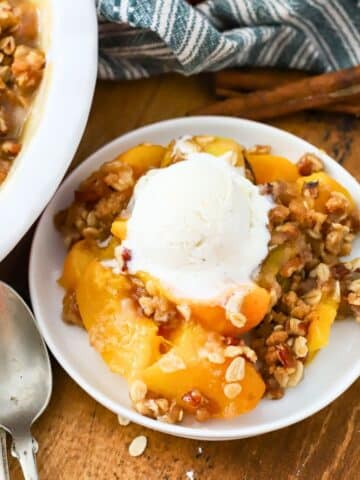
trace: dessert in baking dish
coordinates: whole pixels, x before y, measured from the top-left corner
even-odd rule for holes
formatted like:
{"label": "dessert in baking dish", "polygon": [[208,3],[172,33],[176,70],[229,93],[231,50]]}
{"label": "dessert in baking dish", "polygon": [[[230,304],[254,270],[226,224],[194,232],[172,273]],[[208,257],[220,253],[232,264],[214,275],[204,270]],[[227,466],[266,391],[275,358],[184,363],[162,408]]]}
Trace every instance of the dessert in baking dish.
{"label": "dessert in baking dish", "polygon": [[0,7],[0,142],[0,186],[6,178],[15,159],[21,150],[22,142],[22,136],[27,119],[31,111],[31,106],[42,78],[45,66],[45,55],[39,44],[38,8],[31,0],[0,0]]}

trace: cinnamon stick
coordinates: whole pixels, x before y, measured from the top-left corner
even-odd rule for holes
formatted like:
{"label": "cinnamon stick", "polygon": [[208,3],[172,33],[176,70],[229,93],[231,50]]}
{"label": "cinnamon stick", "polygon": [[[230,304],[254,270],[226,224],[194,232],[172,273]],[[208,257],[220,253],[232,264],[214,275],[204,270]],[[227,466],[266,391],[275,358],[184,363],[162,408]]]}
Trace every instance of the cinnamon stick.
{"label": "cinnamon stick", "polygon": [[[223,98],[230,98],[242,96],[244,94],[241,92],[236,90],[225,88],[220,87],[216,87],[215,91],[216,95],[217,96]],[[253,89],[256,90],[258,89]]]}
{"label": "cinnamon stick", "polygon": [[[348,114],[358,116],[360,116],[360,94],[357,94],[341,102],[329,105],[326,105],[319,107],[313,109],[322,111]],[[223,98],[230,98],[242,96],[244,94],[239,91],[221,88],[216,88],[216,96]]]}
{"label": "cinnamon stick", "polygon": [[307,109],[334,104],[344,100],[360,92],[360,66],[355,67],[335,72],[314,76],[279,86],[268,91],[263,90],[220,101],[190,113],[199,114],[242,116],[253,119],[265,119],[283,115]]}
{"label": "cinnamon stick", "polygon": [[291,70],[281,70],[270,68],[243,68],[239,69],[229,69],[217,72],[214,75],[215,88],[218,89],[241,90],[250,91],[274,88],[291,82],[307,78],[311,75],[303,71]]}

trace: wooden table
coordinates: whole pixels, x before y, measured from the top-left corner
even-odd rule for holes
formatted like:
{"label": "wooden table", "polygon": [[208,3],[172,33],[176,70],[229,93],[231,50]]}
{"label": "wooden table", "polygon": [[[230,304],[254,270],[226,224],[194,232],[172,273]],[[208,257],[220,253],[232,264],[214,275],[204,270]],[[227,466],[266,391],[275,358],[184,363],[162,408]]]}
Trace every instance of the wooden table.
{"label": "wooden table", "polygon": [[[116,479],[133,480],[144,479],[169,480],[186,479],[293,480],[355,480],[360,479],[360,380],[331,405],[312,417],[291,427],[255,438],[230,442],[210,443],[173,438],[135,425],[121,427],[115,416],[98,404],[79,388],[53,360],[54,374],[54,390],[50,406],[32,430],[41,444],[38,459],[41,478],[45,480],[109,480]],[[77,164],[102,145],[121,134],[145,124],[160,120],[182,116],[189,109],[205,103],[211,98],[210,83],[207,77],[201,76],[186,79],[178,76],[164,76],[157,78],[129,83],[99,83],[87,129],[73,164]],[[304,113],[280,119],[271,123],[292,132],[326,150],[354,175],[360,178],[360,120],[345,116],[314,113]],[[0,278],[15,286],[27,299],[27,267],[31,236],[31,231],[0,267]],[[143,456],[136,458],[129,457],[128,446],[131,440],[141,433],[148,437],[148,447]],[[17,463],[11,460],[11,479],[22,479]]]}

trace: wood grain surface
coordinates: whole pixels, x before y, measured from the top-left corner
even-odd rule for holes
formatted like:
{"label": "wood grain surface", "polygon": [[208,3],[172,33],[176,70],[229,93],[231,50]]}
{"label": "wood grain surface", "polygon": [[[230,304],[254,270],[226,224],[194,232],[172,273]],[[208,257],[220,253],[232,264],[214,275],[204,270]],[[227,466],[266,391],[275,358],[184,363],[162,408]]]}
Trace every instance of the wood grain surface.
{"label": "wood grain surface", "polygon": [[[33,432],[40,444],[38,459],[41,480],[140,480],[144,479],[169,480],[194,479],[285,480],[360,480],[360,384],[359,380],[344,394],[324,410],[304,421],[282,430],[251,439],[215,443],[178,439],[134,425],[121,427],[114,415],[95,402],[72,381],[54,360],[54,390],[50,406],[33,428]],[[87,129],[73,164],[75,166],[102,145],[121,134],[138,127],[155,121],[182,116],[185,112],[212,100],[210,80],[205,76],[186,78],[173,75],[128,83],[99,83]],[[347,168],[354,176],[360,179],[360,120],[345,116],[310,112],[282,118],[272,124],[294,133],[324,149]],[[27,268],[32,232],[29,233],[0,266],[0,279],[7,281],[28,299]],[[141,457],[133,458],[128,455],[128,446],[132,439],[141,433],[148,437],[148,447]],[[11,460],[11,478],[17,480],[22,478],[17,462]]]}

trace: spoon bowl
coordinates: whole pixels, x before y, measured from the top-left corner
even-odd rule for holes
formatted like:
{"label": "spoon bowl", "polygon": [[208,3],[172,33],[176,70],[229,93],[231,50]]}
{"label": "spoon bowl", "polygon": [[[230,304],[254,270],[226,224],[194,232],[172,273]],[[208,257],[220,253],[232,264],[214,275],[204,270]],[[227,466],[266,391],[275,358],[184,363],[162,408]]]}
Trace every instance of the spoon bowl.
{"label": "spoon bowl", "polygon": [[[0,386],[0,426],[12,435],[14,441],[12,452],[20,461],[26,478],[33,479],[37,478],[34,455],[36,451],[36,445],[30,434],[31,425],[41,414],[48,404],[51,395],[52,385],[52,377],[50,361],[45,345],[36,326],[33,314],[18,294],[11,288],[0,281]],[[26,470],[31,473],[26,474]]]}

